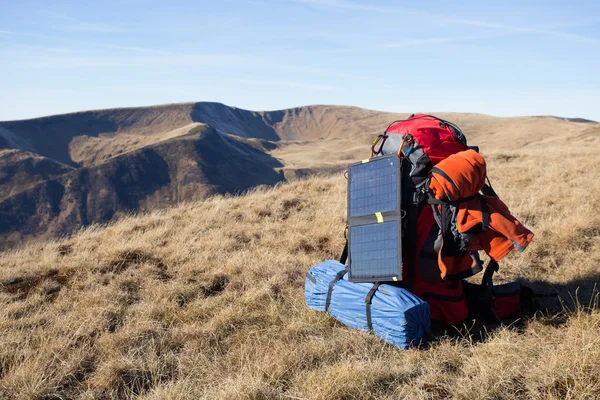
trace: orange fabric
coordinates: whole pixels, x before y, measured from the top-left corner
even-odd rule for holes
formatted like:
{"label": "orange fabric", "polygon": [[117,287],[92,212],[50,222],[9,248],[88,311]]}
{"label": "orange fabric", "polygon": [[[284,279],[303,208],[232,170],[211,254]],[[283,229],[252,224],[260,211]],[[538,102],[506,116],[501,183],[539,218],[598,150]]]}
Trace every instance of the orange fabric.
{"label": "orange fabric", "polygon": [[455,275],[469,270],[474,267],[474,261],[470,254],[468,253],[458,256],[453,256],[443,257],[441,250],[438,254],[438,263],[440,270],[440,276],[443,280],[451,277],[451,275]]}
{"label": "orange fabric", "polygon": [[[439,200],[454,201],[476,195],[484,187],[486,175],[486,164],[482,156],[473,150],[468,150],[454,154],[437,164],[435,168],[444,172],[442,173],[432,169],[430,187],[435,198]],[[497,261],[504,257],[513,249],[520,251],[524,250],[533,238],[533,233],[523,226],[509,211],[507,206],[497,197],[481,195],[487,204],[489,216],[489,226],[487,231],[480,231],[474,240],[469,243],[468,249],[472,251],[483,250],[492,258]],[[475,229],[483,222],[482,206],[480,197],[476,197],[468,201],[457,203],[457,219],[456,223],[459,233],[466,233]],[[442,257],[440,250],[439,263],[442,279],[447,275],[460,273],[473,267],[473,261],[468,253],[463,256]]]}
{"label": "orange fabric", "polygon": [[486,172],[486,163],[482,156],[474,150],[467,150],[449,156],[434,167],[445,172],[452,179],[452,183],[438,173],[432,170],[432,179],[430,184],[430,188],[437,199],[453,201],[472,196],[481,190],[485,184]]}
{"label": "orange fabric", "polygon": [[[491,196],[483,196],[487,204],[489,215],[489,230],[480,232],[477,236],[476,240],[472,242],[473,250],[484,250],[489,256],[498,261],[505,256],[512,250],[523,251],[531,241],[534,235],[513,216],[510,213],[507,206],[497,197]],[[459,210],[457,218],[459,232],[466,232],[469,227],[474,226],[473,221],[482,221],[482,215],[481,210],[476,208],[481,206],[480,201],[476,199],[466,203],[466,208]]]}

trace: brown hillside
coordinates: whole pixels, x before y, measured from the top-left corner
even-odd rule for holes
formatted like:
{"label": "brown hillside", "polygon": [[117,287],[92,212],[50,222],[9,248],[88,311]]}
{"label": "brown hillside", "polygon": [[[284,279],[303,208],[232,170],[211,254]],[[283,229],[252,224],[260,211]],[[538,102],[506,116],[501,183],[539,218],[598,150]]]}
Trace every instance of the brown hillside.
{"label": "brown hillside", "polygon": [[263,152],[259,146],[246,143],[232,136],[222,135],[210,127],[201,132],[186,136],[184,140],[170,140],[115,157],[112,161],[95,166],[80,168],[38,184],[0,202],[0,248],[18,244],[24,238],[35,236],[45,238],[67,234],[76,228],[96,222],[106,222],[116,216],[136,210],[146,210],[186,201],[201,199],[217,194],[241,192],[260,185],[272,185],[282,180],[282,175],[274,170],[280,166],[279,162]]}
{"label": "brown hillside", "polygon": [[29,152],[12,149],[0,150],[0,201],[25,190],[40,182],[53,178],[66,173],[73,169],[66,165],[37,155]]}
{"label": "brown hillside", "polygon": [[[277,111],[254,112],[214,103],[188,103],[151,107],[92,111],[19,121],[0,122],[0,147],[8,147],[13,156],[0,158],[0,249],[21,243],[24,238],[39,237],[47,238],[70,233],[90,223],[106,222],[111,218],[128,212],[172,205],[181,201],[201,199],[215,193],[237,193],[252,187],[322,173],[340,172],[351,161],[369,156],[369,145],[375,135],[382,132],[395,119],[406,118],[408,114],[394,114],[343,106],[309,106]],[[472,143],[488,149],[502,149],[507,152],[543,145],[565,147],[565,138],[572,138],[590,145],[598,140],[598,124],[547,117],[499,118],[476,114],[440,114],[440,116],[458,124]]]}

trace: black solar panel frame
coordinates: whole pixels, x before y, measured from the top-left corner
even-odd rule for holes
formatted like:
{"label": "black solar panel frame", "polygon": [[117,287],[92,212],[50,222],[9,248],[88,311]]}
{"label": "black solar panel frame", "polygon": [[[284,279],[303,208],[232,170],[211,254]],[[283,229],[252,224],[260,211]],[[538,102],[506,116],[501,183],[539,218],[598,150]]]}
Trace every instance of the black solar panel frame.
{"label": "black solar panel frame", "polygon": [[[355,163],[349,165],[348,170],[347,208],[348,242],[348,256],[349,272],[348,279],[353,282],[377,282],[402,281],[402,241],[401,182],[401,161],[394,155],[377,157]],[[384,222],[397,221],[398,227],[398,266],[397,271],[393,274],[367,278],[358,277],[353,275],[352,250],[352,227],[368,225],[375,225],[379,224],[377,214],[375,213],[357,216],[350,216],[351,202],[351,183],[352,167],[373,162],[382,162],[386,159],[391,159],[392,157],[397,159],[397,197],[396,210],[381,212],[381,216]]]}

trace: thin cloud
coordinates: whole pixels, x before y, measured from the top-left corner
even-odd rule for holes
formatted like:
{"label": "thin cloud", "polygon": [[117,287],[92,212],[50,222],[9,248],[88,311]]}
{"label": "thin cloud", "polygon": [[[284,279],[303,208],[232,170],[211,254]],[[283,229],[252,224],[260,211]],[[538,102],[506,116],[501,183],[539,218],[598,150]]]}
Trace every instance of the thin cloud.
{"label": "thin cloud", "polygon": [[465,41],[468,41],[492,37],[490,36],[483,36],[481,35],[477,36],[467,36],[445,37],[435,37],[418,39],[406,40],[398,42],[379,45],[378,48],[390,49],[424,45],[433,44],[453,43]]}
{"label": "thin cloud", "polygon": [[141,47],[137,46],[133,46],[115,45],[111,44],[93,43],[85,43],[89,45],[110,49],[129,51],[152,54],[165,55],[172,55],[176,53],[164,51],[152,48]]}
{"label": "thin cloud", "polygon": [[[78,45],[83,46],[86,48],[92,47],[126,51],[151,54],[164,55],[175,55],[176,53],[165,51],[147,47],[118,45],[107,43],[101,43],[90,41],[85,41],[57,36],[25,31],[14,31],[0,30],[0,34],[11,36],[33,37],[36,38],[56,42],[67,42],[73,45]],[[40,49],[49,49],[56,48],[56,46],[52,47],[36,46]],[[17,47],[31,47],[31,45],[25,45],[16,43]]]}
{"label": "thin cloud", "polygon": [[375,79],[371,76],[352,74],[337,70],[325,69],[321,68],[307,67],[295,65],[277,64],[270,64],[267,59],[264,66],[271,66],[275,68],[273,69],[294,71],[304,73],[326,77],[335,78],[345,79],[360,80],[371,80]]}
{"label": "thin cloud", "polygon": [[595,42],[600,42],[599,39],[589,37],[581,35],[564,32],[556,30],[557,29],[564,26],[575,27],[589,24],[591,22],[575,22],[559,24],[555,26],[545,27],[525,27],[487,21],[449,18],[444,16],[439,16],[449,23],[463,25],[503,30],[507,33],[517,34],[518,33],[528,33],[559,37],[572,40],[597,43]]}
{"label": "thin cloud", "polygon": [[[459,25],[501,30],[508,34],[538,34],[547,36],[558,37],[569,40],[591,43],[599,43],[600,39],[577,34],[560,31],[559,28],[577,27],[592,24],[597,24],[600,20],[596,17],[583,21],[578,21],[562,22],[558,24],[550,26],[525,27],[482,20],[474,20],[457,18],[428,12],[404,9],[396,7],[383,7],[345,0],[289,0],[295,3],[305,4],[320,7],[324,7],[351,10],[356,10],[371,11],[385,13],[397,13],[401,12],[404,15],[410,14],[416,17],[422,17],[428,19],[436,19],[442,22]],[[425,43],[442,43],[434,38],[426,39],[419,39]],[[457,40],[449,40],[443,42],[451,42],[467,40],[472,40],[457,38]],[[397,47],[407,47],[401,44]],[[391,44],[391,48],[396,47]],[[385,44],[381,46],[387,48]]]}
{"label": "thin cloud", "polygon": [[11,57],[13,65],[17,65],[24,68],[31,68],[48,69],[53,68],[65,70],[83,68],[145,68],[149,70],[164,67],[219,67],[238,66],[253,62],[244,56],[237,54],[212,54],[208,53],[196,54],[175,54],[166,56],[160,55],[150,55],[146,57],[130,56],[104,57],[87,53],[68,53],[62,54],[50,52],[43,53],[31,51],[31,52]]}
{"label": "thin cloud", "polygon": [[128,30],[116,25],[103,23],[92,22],[75,18],[68,14],[60,12],[50,11],[45,13],[49,19],[54,21],[50,26],[51,29],[68,32],[89,33],[121,33],[128,32]]}
{"label": "thin cloud", "polygon": [[[558,37],[575,41],[579,41],[589,43],[600,43],[599,39],[592,38],[580,35],[567,33],[554,30],[554,28],[535,28],[537,27],[528,28],[496,23],[491,23],[483,21],[465,20],[452,20],[452,23],[462,24],[492,29],[501,30],[503,33],[488,35],[454,36],[444,37],[438,37],[411,39],[397,42],[378,45],[379,48],[390,49],[433,44],[453,43],[476,40],[505,37],[506,36],[522,34],[537,34]],[[569,26],[580,26],[575,23],[569,23]]]}
{"label": "thin cloud", "polygon": [[0,30],[0,34],[11,36],[23,36],[41,38],[45,38],[48,36],[44,35],[31,32],[16,31],[6,30]]}
{"label": "thin cloud", "polygon": [[374,6],[369,4],[357,3],[344,0],[290,0],[291,2],[313,6],[321,7],[325,7],[350,10],[374,11],[379,12],[386,12],[392,10],[399,10],[386,7]]}
{"label": "thin cloud", "polygon": [[264,79],[256,78],[250,79],[241,79],[240,82],[243,83],[262,86],[267,85],[272,85],[289,87],[296,88],[316,90],[334,90],[335,87],[331,85],[316,84],[308,82],[304,82],[283,80]]}
{"label": "thin cloud", "polygon": [[[291,71],[329,78],[376,82],[381,80],[372,76],[348,73],[344,71],[281,63],[270,57],[265,57],[240,53],[227,53],[223,54],[205,53],[182,53],[166,51],[151,48],[69,39],[64,42],[74,46],[82,46],[87,50],[59,46],[55,41],[65,41],[65,38],[29,32],[23,32],[10,31],[10,35],[41,38],[53,42],[49,46],[25,44],[17,44],[12,47],[13,55],[7,55],[5,59],[11,59],[13,64],[18,64],[25,68],[57,68],[66,69],[81,68],[140,67],[145,66],[149,68],[165,66],[237,66],[260,67],[277,71]],[[99,55],[91,48],[113,50],[127,52],[120,55],[117,51],[109,57]],[[15,54],[20,49],[25,50],[25,53]],[[325,89],[325,85],[319,85],[318,89]],[[138,53],[135,57],[132,53]]]}
{"label": "thin cloud", "polygon": [[127,30],[114,25],[79,21],[66,24],[55,24],[51,25],[52,29],[68,32],[91,33],[120,33],[127,32]]}

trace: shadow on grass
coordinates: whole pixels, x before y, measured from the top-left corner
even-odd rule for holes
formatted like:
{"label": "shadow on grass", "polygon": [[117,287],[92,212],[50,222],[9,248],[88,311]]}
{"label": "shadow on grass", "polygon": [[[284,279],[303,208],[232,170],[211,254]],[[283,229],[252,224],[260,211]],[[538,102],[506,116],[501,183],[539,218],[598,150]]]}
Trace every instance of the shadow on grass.
{"label": "shadow on grass", "polygon": [[472,319],[471,318],[459,325],[447,327],[432,325],[432,329],[430,345],[440,339],[449,337],[475,343],[484,342],[497,328],[506,327],[512,330],[520,331],[524,330],[528,322],[535,320],[543,324],[558,327],[564,325],[572,314],[576,312],[590,313],[600,307],[600,272],[564,283],[553,283],[537,280],[517,280],[520,284],[532,289],[535,295],[534,303],[513,317],[502,321],[491,321],[484,318]]}

